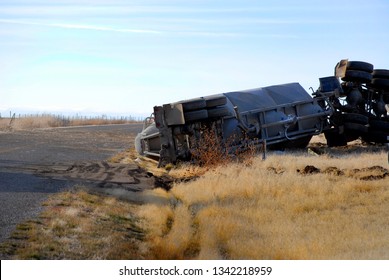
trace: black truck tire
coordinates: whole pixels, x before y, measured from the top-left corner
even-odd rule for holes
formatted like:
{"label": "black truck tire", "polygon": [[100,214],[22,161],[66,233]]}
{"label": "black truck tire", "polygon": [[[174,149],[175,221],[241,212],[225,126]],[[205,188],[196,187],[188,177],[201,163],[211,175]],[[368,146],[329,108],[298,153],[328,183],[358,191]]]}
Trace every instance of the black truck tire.
{"label": "black truck tire", "polygon": [[345,122],[352,123],[356,123],[360,124],[365,125],[369,123],[369,118],[366,116],[360,114],[354,113],[347,113],[342,115],[344,123]]}
{"label": "black truck tire", "polygon": [[372,78],[371,84],[374,88],[386,90],[389,90],[389,78],[386,79],[382,78],[374,78],[373,80]]}
{"label": "black truck tire", "polygon": [[370,83],[372,79],[372,74],[364,71],[358,70],[347,70],[344,77],[341,79],[344,81],[356,82],[365,83]]}
{"label": "black truck tire", "polygon": [[307,135],[309,136],[304,136],[300,138],[286,141],[280,143],[272,144],[268,145],[269,150],[279,150],[283,151],[286,149],[294,150],[295,149],[303,149],[307,147],[313,136],[311,135]]}
{"label": "black truck tire", "polygon": [[389,143],[389,132],[375,131],[371,131],[373,132],[370,132],[361,138],[366,142],[371,143]]}
{"label": "black truck tire", "polygon": [[348,122],[344,123],[345,134],[347,134],[347,132],[353,132],[364,134],[368,132],[368,127],[364,125],[357,123],[351,122]]}
{"label": "black truck tire", "polygon": [[366,62],[358,61],[348,61],[347,66],[347,70],[353,70],[362,71],[366,72],[371,73],[373,72],[374,66],[371,64]]}
{"label": "black truck tire", "polygon": [[224,107],[218,107],[210,109],[208,109],[208,117],[211,118],[218,118],[232,115],[228,108],[223,106]]}
{"label": "black truck tire", "polygon": [[370,131],[384,131],[389,132],[389,122],[384,121],[380,120],[371,120],[370,123]]}
{"label": "black truck tire", "polygon": [[324,132],[327,143],[327,146],[330,147],[346,146],[347,145],[347,141],[345,135],[343,134],[338,134],[340,133],[336,130],[328,130]]}
{"label": "black truck tire", "polygon": [[387,93],[383,95],[383,100],[385,104],[389,104],[389,93]]}
{"label": "black truck tire", "polygon": [[180,102],[182,105],[184,112],[193,111],[202,109],[206,108],[206,101],[205,99],[197,98],[199,99],[194,99]]}
{"label": "black truck tire", "polygon": [[375,69],[372,74],[373,78],[374,80],[374,78],[378,78],[389,79],[389,70],[383,69]]}
{"label": "black truck tire", "polygon": [[291,142],[285,142],[286,147],[292,149],[303,149],[307,147],[311,140],[313,136],[311,135],[307,136],[304,136],[304,137],[289,141]]}
{"label": "black truck tire", "polygon": [[215,96],[206,97],[205,99],[206,101],[206,107],[209,108],[226,105],[227,101],[227,98],[225,96],[221,95],[217,95]]}
{"label": "black truck tire", "polygon": [[192,122],[207,119],[208,117],[208,111],[204,109],[202,110],[192,111],[184,113],[184,117],[186,122]]}

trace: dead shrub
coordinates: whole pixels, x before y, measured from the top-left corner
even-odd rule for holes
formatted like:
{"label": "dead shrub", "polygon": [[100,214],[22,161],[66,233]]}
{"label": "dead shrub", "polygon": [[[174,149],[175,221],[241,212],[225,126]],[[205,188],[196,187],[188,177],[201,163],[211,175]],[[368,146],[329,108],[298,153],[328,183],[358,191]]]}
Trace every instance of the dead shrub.
{"label": "dead shrub", "polygon": [[213,167],[230,164],[230,163],[237,162],[243,163],[246,165],[251,165],[254,157],[258,154],[259,151],[253,139],[249,139],[248,136],[244,136],[240,141],[241,145],[236,147],[235,141],[232,137],[226,140],[212,128],[203,128],[195,142],[195,147],[191,150],[192,158],[195,164],[206,167]]}
{"label": "dead shrub", "polygon": [[195,147],[191,150],[192,158],[197,165],[210,167],[221,165],[231,162],[232,158],[228,151],[223,143],[222,136],[218,135],[216,131],[210,128],[205,128],[207,129],[202,130],[198,138],[195,142]]}

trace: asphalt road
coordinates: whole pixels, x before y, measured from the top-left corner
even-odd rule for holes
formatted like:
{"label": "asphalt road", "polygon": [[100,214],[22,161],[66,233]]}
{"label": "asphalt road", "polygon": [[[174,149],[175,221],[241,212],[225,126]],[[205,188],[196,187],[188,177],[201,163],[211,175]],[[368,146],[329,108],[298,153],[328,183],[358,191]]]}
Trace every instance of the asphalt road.
{"label": "asphalt road", "polygon": [[68,180],[59,180],[48,177],[36,176],[33,171],[37,166],[48,167],[59,164],[64,165],[80,161],[99,161],[107,159],[117,153],[133,146],[134,137],[142,128],[142,124],[130,124],[126,125],[92,126],[47,129],[28,131],[0,132],[0,242],[8,238],[18,224],[28,219],[35,218],[42,209],[41,203],[46,200],[49,194],[55,193],[74,186],[75,182]]}

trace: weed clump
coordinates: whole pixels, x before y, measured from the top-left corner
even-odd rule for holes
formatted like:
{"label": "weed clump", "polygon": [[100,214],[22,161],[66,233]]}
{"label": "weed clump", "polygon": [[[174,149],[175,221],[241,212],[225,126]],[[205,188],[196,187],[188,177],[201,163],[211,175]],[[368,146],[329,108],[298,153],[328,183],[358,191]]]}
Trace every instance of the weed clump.
{"label": "weed clump", "polygon": [[252,162],[253,157],[257,155],[259,151],[257,147],[255,146],[254,141],[245,136],[239,141],[239,146],[232,137],[226,140],[214,129],[210,128],[204,128],[196,139],[194,148],[191,151],[193,163],[205,167],[211,168],[219,166],[225,166],[232,163],[244,163],[249,166]]}

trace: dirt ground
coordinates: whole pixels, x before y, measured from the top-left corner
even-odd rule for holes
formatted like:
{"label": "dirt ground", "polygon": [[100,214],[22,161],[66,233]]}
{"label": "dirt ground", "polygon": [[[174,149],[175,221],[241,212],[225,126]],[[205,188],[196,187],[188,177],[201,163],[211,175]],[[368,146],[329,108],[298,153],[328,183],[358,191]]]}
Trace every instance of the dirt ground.
{"label": "dirt ground", "polygon": [[107,162],[106,160],[121,152],[132,147],[135,135],[142,129],[142,124],[124,125],[91,126],[47,129],[23,130],[16,131],[4,130],[0,131],[0,202],[2,210],[0,214],[0,241],[6,239],[20,222],[35,217],[42,209],[41,203],[51,194],[68,189],[78,184],[85,184],[89,186],[97,186],[97,189],[106,189],[115,187],[136,191],[153,185],[154,178],[141,170],[135,164],[122,166]]}

